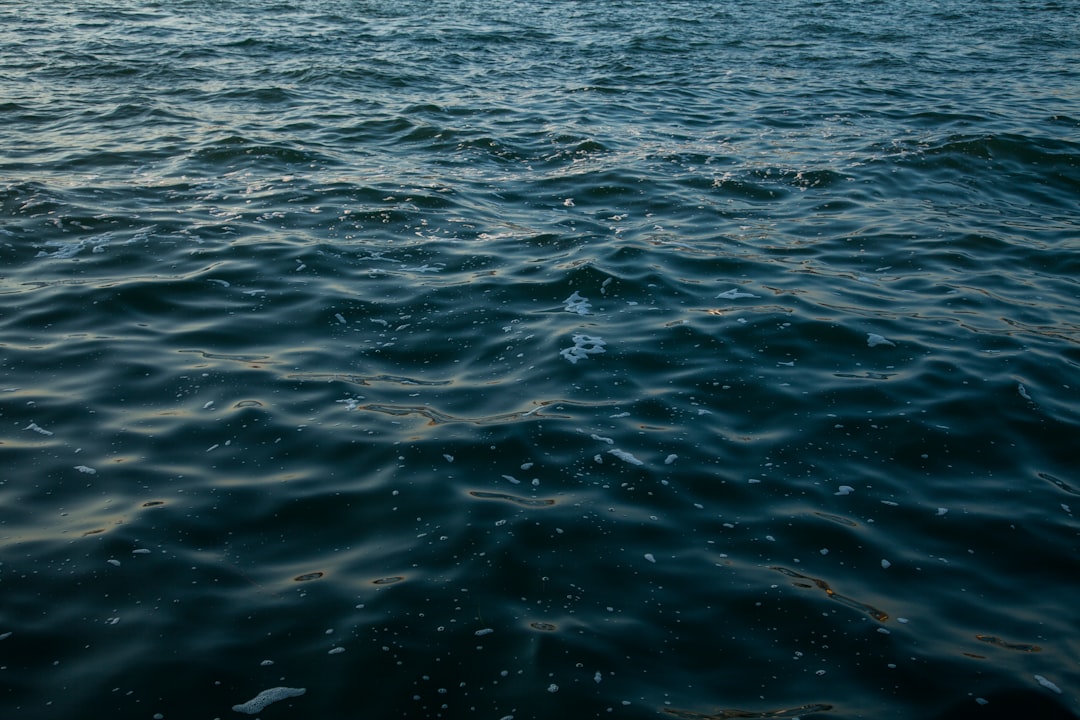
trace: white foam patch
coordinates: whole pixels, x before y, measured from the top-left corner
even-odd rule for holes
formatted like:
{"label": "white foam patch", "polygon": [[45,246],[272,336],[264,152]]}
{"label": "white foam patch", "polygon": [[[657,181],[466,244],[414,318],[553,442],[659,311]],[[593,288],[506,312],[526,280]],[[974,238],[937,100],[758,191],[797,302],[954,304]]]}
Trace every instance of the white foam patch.
{"label": "white foam patch", "polygon": [[581,334],[574,334],[572,337],[574,346],[560,351],[560,355],[575,365],[579,360],[587,359],[589,355],[601,353],[605,352],[605,343],[602,338]]}
{"label": "white foam patch", "polygon": [[608,453],[630,464],[639,466],[644,465],[644,462],[640,460],[630,453],[616,448],[608,451]]}
{"label": "white foam patch", "polygon": [[1037,674],[1033,676],[1037,682],[1042,686],[1058,694],[1062,694],[1062,690],[1055,684],[1043,676]]}
{"label": "white foam patch", "polygon": [[425,263],[419,266],[411,267],[406,267],[402,266],[402,270],[406,272],[427,273],[437,273],[442,271],[444,263],[437,263],[430,265]]}
{"label": "white foam patch", "polygon": [[878,334],[872,333],[868,333],[867,344],[870,347],[875,347],[880,345],[889,346],[895,346],[895,343]]}
{"label": "white foam patch", "polygon": [[91,467],[84,465],[78,465],[73,468],[82,473],[91,475],[95,475],[97,472],[97,470]]}
{"label": "white foam patch", "polygon": [[254,715],[260,712],[272,703],[289,698],[301,696],[306,693],[306,688],[274,687],[261,692],[254,698],[244,703],[232,706],[232,709],[237,712]]}
{"label": "white foam patch", "polygon": [[721,293],[716,296],[717,299],[727,299],[750,298],[756,298],[757,296],[751,293],[742,292],[737,289],[732,289]]}
{"label": "white foam patch", "polygon": [[54,433],[45,429],[33,422],[29,423],[24,429],[33,431],[45,436],[52,436]]}
{"label": "white foam patch", "polygon": [[60,248],[52,252],[40,251],[35,257],[42,258],[67,259],[73,257],[89,247],[92,253],[103,253],[115,236],[112,232],[107,232],[101,235],[83,238],[75,242],[53,241],[45,242],[46,246]]}
{"label": "white foam patch", "polygon": [[588,299],[583,297],[575,290],[571,296],[564,300],[566,311],[576,313],[582,315],[589,315],[592,307]]}

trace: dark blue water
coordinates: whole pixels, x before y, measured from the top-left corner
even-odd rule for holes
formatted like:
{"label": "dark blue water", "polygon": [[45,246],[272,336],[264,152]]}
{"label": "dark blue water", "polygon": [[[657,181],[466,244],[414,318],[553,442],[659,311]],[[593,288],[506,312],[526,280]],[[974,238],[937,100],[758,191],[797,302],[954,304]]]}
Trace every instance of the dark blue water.
{"label": "dark blue water", "polygon": [[946,706],[994,708],[996,690],[1015,688],[1080,709],[1080,5],[1064,2],[857,2],[435,1],[64,0],[0,4],[0,718],[510,718],[800,717],[925,719]]}

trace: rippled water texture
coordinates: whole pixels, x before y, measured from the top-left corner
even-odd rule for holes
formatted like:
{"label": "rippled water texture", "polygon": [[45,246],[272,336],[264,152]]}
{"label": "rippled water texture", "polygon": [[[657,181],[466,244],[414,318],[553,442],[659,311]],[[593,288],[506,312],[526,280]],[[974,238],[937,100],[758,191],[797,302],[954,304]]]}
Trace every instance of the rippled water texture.
{"label": "rippled water texture", "polygon": [[922,718],[1014,687],[1080,709],[1080,480],[1076,445],[1080,406],[1080,9],[1075,2],[812,2],[498,1],[61,1],[0,4],[0,717],[11,718],[543,718],[767,717]]}

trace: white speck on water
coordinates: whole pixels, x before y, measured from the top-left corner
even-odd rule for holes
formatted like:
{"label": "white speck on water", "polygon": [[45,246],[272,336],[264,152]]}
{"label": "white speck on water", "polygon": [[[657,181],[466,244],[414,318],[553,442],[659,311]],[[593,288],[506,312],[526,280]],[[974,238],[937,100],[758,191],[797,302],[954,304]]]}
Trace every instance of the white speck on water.
{"label": "white speck on water", "polygon": [[207,402],[203,405],[203,409],[207,409],[211,408],[214,404],[213,400]]}
{"label": "white speck on water", "polygon": [[342,324],[347,324],[347,322],[344,316],[340,313],[335,313],[335,317],[341,325]]}
{"label": "white speck on water", "polygon": [[504,475],[500,476],[502,477],[513,484],[520,484],[520,480],[519,480],[512,476],[508,475]]}
{"label": "white speck on water", "polygon": [[327,652],[331,655],[344,653],[346,651],[345,647],[337,646]]}
{"label": "white speck on water", "polygon": [[94,468],[89,466],[83,465],[78,465],[73,468],[82,473],[91,475],[95,475],[98,471]]}
{"label": "white speck on water", "polygon": [[1023,384],[1018,384],[1017,388],[1020,395],[1026,400],[1031,401],[1032,399],[1028,392]]}
{"label": "white speck on water", "polygon": [[842,496],[850,494],[854,491],[854,487],[847,485],[842,485],[838,487],[838,491],[833,494],[838,496]]}
{"label": "white speck on water", "polygon": [[111,559],[107,560],[107,562],[112,565],[118,567],[122,564],[121,563],[118,559]]}
{"label": "white speck on water", "polygon": [[872,333],[868,333],[867,344],[870,347],[875,347],[880,345],[891,346],[895,346],[895,343],[878,334]]}
{"label": "white speck on water", "polygon": [[644,462],[640,460],[630,453],[616,448],[608,451],[608,453],[630,464],[639,466],[644,465]]}
{"label": "white speck on water", "polygon": [[208,453],[220,447],[220,444],[215,444],[207,448],[205,452]]}
{"label": "white speck on water", "polygon": [[749,483],[747,484],[760,484],[761,482],[762,481],[758,478],[749,478],[747,482]]}
{"label": "white speck on water", "polygon": [[596,434],[591,434],[591,439],[613,445],[615,441],[611,438],[603,436],[600,436]]}
{"label": "white speck on water", "polygon": [[271,666],[275,663],[273,662],[275,661],[267,659],[260,662],[260,666]]}
{"label": "white speck on water", "polygon": [[891,567],[891,563],[890,561],[886,559],[882,559],[881,562],[881,566],[883,569],[887,569]]}
{"label": "white speck on water", "polygon": [[150,554],[151,552],[152,551],[146,548],[140,548],[132,550],[132,554]]}
{"label": "white speck on water", "polygon": [[452,463],[454,460],[454,456],[449,454],[443,454],[444,459],[449,463]]}
{"label": "white speck on water", "polygon": [[947,514],[948,510],[947,508],[939,507],[936,512],[936,516],[943,516]]}
{"label": "white speck on water", "polygon": [[670,465],[674,463],[678,458],[678,454],[670,454],[665,458],[664,462],[666,465]]}
{"label": "white speck on water", "polygon": [[595,683],[599,684],[602,680],[602,675],[598,670],[594,675],[593,679]]}
{"label": "white speck on water", "polygon": [[560,687],[556,684],[552,683],[547,687],[547,691],[550,693],[554,693],[558,692],[559,688]]}
{"label": "white speck on water", "polygon": [[820,554],[824,556],[829,554],[829,549],[827,548],[821,548],[819,551]]}
{"label": "white speck on water", "polygon": [[477,636],[484,636],[493,633],[495,629],[489,628],[485,628],[478,630],[473,633]]}
{"label": "white speck on water", "polygon": [[289,698],[301,696],[306,693],[306,688],[274,687],[261,692],[254,698],[244,703],[231,706],[234,711],[253,715],[259,713],[269,705],[275,702]]}
{"label": "white speck on water", "polygon": [[645,555],[644,553],[644,558],[651,563],[655,563],[656,561],[655,556],[651,553],[646,553]]}

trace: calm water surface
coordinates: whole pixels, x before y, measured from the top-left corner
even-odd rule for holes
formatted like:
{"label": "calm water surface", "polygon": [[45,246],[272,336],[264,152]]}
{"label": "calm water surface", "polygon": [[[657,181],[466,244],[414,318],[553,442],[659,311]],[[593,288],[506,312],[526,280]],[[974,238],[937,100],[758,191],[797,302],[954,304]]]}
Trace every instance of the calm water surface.
{"label": "calm water surface", "polygon": [[722,717],[923,718],[956,701],[975,709],[998,688],[1022,688],[1080,710],[1080,62],[1080,4],[1061,2],[841,0],[763,2],[419,0],[177,1],[0,2],[0,718],[214,718],[685,718]]}

